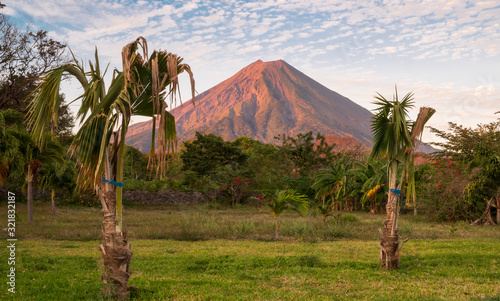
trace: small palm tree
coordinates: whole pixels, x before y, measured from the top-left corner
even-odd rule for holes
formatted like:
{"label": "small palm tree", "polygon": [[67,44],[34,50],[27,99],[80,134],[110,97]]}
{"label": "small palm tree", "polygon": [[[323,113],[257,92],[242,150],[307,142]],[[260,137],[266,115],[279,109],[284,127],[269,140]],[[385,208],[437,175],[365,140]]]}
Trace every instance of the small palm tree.
{"label": "small palm tree", "polygon": [[311,187],[317,191],[315,198],[321,200],[321,204],[317,207],[319,211],[322,216],[323,222],[326,223],[327,216],[330,216],[334,209],[335,201],[336,191],[338,191],[340,186],[340,178],[338,174],[336,166],[331,162],[328,169],[320,169],[315,177],[315,181]]}
{"label": "small palm tree", "polygon": [[33,223],[33,185],[37,185],[38,183],[39,168],[44,165],[49,164],[63,164],[64,160],[64,149],[60,143],[56,140],[52,140],[50,132],[44,133],[47,142],[43,148],[37,146],[29,133],[26,130],[18,132],[18,138],[21,142],[19,147],[21,152],[24,154],[24,167],[26,175],[25,180],[27,188],[28,221]]}
{"label": "small palm tree", "polygon": [[379,94],[375,98],[378,100],[374,103],[379,106],[376,113],[372,118],[373,145],[370,155],[370,159],[383,155],[387,156],[388,160],[388,187],[389,189],[388,200],[386,207],[386,219],[384,223],[384,229],[379,229],[381,234],[380,253],[380,261],[381,265],[388,269],[396,269],[399,265],[399,253],[401,249],[406,241],[400,244],[398,232],[398,218],[399,214],[398,201],[406,177],[404,173],[399,182],[397,181],[399,165],[408,166],[412,163],[410,154],[414,148],[413,138],[420,136],[425,124],[433,113],[433,109],[427,110],[427,114],[419,114],[417,121],[413,123],[409,121],[408,110],[413,107],[413,93],[408,93],[399,101],[397,89],[391,102]]}
{"label": "small palm tree", "polygon": [[269,213],[274,216],[275,222],[275,239],[279,241],[279,218],[282,212],[286,210],[293,210],[299,212],[303,216],[307,214],[309,207],[307,196],[300,194],[295,190],[281,190],[276,192],[274,197],[269,201],[261,204],[266,206],[269,210],[261,209],[257,210],[260,212],[265,212]]}

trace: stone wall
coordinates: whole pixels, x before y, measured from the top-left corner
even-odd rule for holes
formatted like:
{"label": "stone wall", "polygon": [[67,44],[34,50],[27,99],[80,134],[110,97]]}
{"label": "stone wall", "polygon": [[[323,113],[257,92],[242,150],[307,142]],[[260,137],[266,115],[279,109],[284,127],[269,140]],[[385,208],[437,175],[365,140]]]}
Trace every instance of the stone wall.
{"label": "stone wall", "polygon": [[[215,199],[219,196],[217,191],[213,191],[205,194],[197,191],[187,191],[165,190],[154,191],[140,190],[124,190],[123,195],[123,200],[136,204],[149,204],[153,205],[172,204],[186,204],[207,203]],[[8,189],[4,187],[0,187],[0,201],[6,201],[8,191],[15,192],[17,200],[26,199],[26,192],[20,189]],[[51,190],[41,191],[35,188],[33,190],[34,196],[34,200],[38,201],[42,199],[50,200],[51,196]],[[56,194],[57,202],[68,197],[68,193],[59,191]]]}
{"label": "stone wall", "polygon": [[[11,188],[1,187],[0,188],[0,201],[7,201],[7,196],[9,191],[10,192],[15,193],[16,199],[16,200],[21,201],[21,200],[26,201],[27,196],[27,192],[20,187]],[[50,201],[51,195],[51,191],[52,190],[48,189],[44,191],[38,190],[35,186],[33,189],[33,199],[36,200],[45,199],[49,199]],[[59,195],[58,193],[57,196]]]}

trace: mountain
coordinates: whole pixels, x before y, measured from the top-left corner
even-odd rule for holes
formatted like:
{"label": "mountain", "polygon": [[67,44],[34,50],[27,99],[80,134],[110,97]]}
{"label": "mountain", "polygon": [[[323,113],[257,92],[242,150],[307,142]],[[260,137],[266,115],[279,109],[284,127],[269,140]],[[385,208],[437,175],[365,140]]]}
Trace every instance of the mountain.
{"label": "mountain", "polygon": [[[282,60],[266,62],[259,60],[244,68],[233,76],[196,97],[194,106],[189,102],[170,111],[176,118],[178,139],[182,141],[193,138],[196,131],[221,135],[224,139],[231,140],[241,136],[246,136],[267,143],[278,142],[273,138],[280,134],[294,135],[311,131],[324,134],[355,138],[364,144],[369,145],[371,140],[370,121],[372,114],[367,110],[341,95],[320,84]],[[144,152],[149,151],[151,122],[143,122],[131,126],[127,135],[127,144],[132,145]]]}

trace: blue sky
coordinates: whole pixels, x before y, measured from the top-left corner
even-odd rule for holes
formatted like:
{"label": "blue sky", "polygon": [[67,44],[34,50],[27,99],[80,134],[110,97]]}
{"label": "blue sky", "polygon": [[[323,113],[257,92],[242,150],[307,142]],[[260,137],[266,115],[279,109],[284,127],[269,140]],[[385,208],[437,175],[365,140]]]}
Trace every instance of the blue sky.
{"label": "blue sky", "polygon": [[[327,87],[347,97],[368,109],[373,109],[373,97],[376,92],[391,98],[396,83],[401,94],[414,90],[416,108],[411,114],[414,118],[419,106],[432,106],[438,111],[428,124],[446,130],[448,121],[473,127],[479,123],[488,123],[499,117],[493,113],[500,110],[500,3],[496,1],[381,1],[334,0],[286,1],[275,0],[251,1],[122,1],[52,0],[43,1],[7,0],[4,12],[21,25],[30,23],[33,28],[47,30],[54,39],[66,43],[79,58],[86,61],[93,58],[94,47],[98,48],[102,63],[109,62],[111,67],[121,69],[121,48],[139,36],[147,38],[150,49],[165,49],[183,56],[194,72],[197,91],[201,93],[231,76],[245,66],[259,59],[266,61],[282,59]],[[77,84],[68,84],[63,88],[69,99],[78,96]],[[434,137],[426,134],[424,141],[434,141]],[[186,102],[189,93],[183,92]]]}

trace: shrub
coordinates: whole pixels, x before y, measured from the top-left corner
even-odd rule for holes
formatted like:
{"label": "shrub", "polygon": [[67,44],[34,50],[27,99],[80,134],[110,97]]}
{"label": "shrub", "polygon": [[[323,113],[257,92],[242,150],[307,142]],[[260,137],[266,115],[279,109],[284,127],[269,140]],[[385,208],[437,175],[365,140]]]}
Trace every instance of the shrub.
{"label": "shrub", "polygon": [[344,214],[339,216],[339,221],[343,223],[358,223],[359,221],[357,217],[355,215],[351,214]]}
{"label": "shrub", "polygon": [[76,192],[69,196],[64,203],[68,205],[80,206],[89,207],[98,207],[100,206],[100,202],[98,198],[94,193],[90,191],[85,191],[87,192]]}
{"label": "shrub", "polygon": [[250,183],[250,178],[244,178],[237,176],[232,176],[226,173],[226,175],[220,183],[220,190],[227,195],[231,202],[233,207],[237,204],[241,204],[248,198],[250,194],[248,190],[248,187]]}
{"label": "shrub", "polygon": [[471,219],[484,211],[485,203],[471,202],[467,202],[464,197],[464,189],[469,183],[464,167],[453,161],[446,159],[437,159],[432,162],[420,167],[424,174],[421,178],[419,182],[420,189],[417,189],[417,208],[432,220],[436,220],[443,221],[448,220]]}

